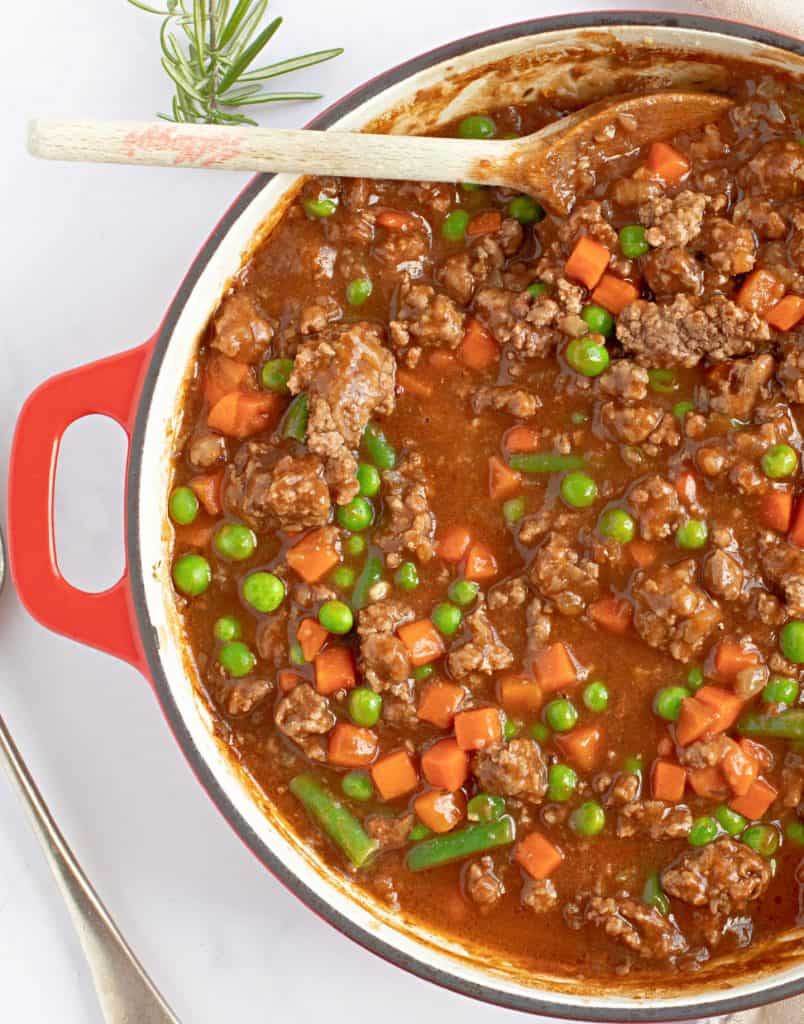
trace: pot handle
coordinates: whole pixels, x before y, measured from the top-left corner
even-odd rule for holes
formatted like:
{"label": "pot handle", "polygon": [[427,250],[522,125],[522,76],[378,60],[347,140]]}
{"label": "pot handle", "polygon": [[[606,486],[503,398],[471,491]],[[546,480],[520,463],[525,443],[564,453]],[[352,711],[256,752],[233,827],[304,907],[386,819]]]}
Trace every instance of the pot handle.
{"label": "pot handle", "polygon": [[151,356],[154,338],[142,345],[50,378],[30,395],[19,414],[11,450],[8,493],[8,538],[11,569],[16,589],[24,606],[37,621],[53,631],[116,656],[147,674],[146,662],[138,638],[129,583],[128,561],[120,578],[111,588],[99,593],[86,593],[67,582],[58,568],[54,534],[54,489],[59,448],[63,435],[72,422],[91,414],[107,415],[123,427],[130,442],[143,378]]}

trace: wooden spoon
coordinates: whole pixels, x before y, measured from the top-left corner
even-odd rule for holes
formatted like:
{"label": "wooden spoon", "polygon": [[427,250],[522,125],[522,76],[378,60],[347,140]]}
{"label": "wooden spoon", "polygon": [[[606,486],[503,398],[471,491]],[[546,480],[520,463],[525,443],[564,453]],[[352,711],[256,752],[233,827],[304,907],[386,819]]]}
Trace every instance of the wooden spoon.
{"label": "wooden spoon", "polygon": [[692,130],[723,115],[733,104],[728,98],[706,93],[667,91],[607,100],[590,105],[532,134],[513,140],[475,140],[330,131],[325,132],[140,122],[32,121],[29,130],[29,151],[46,159],[273,172],[287,172],[426,181],[470,182],[507,187],[530,194],[555,213],[567,214],[578,189],[592,183],[595,167],[683,130]]}

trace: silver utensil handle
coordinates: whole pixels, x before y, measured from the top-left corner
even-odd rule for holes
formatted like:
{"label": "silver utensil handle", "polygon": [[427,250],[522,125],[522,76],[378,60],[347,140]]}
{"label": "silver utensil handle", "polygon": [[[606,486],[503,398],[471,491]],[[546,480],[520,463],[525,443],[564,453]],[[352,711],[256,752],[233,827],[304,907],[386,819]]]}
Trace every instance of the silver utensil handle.
{"label": "silver utensil handle", "polygon": [[110,1024],[178,1024],[178,1020],[154,986],[126,942],[84,873],[52,817],[15,744],[1,715],[0,717],[0,750],[1,758],[29,813],[32,824],[61,890],[91,969],[96,992],[106,1021]]}

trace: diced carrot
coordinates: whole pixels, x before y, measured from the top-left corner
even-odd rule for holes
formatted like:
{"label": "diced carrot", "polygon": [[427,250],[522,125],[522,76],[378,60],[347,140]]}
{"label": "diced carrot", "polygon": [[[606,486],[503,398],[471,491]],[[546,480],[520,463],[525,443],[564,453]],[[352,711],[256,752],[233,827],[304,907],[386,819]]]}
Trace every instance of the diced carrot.
{"label": "diced carrot", "polygon": [[758,820],[763,816],[777,798],[778,792],[768,781],[760,777],[752,785],[748,792],[731,800],[729,804],[730,808],[743,815],[750,820]]}
{"label": "diced carrot", "polygon": [[620,314],[626,307],[640,298],[640,289],[631,282],[622,279],[608,273],[604,273],[599,283],[593,291],[592,300],[615,316]]}
{"label": "diced carrot", "polygon": [[653,799],[676,804],[682,800],[686,784],[687,772],[683,766],[667,760],[658,759],[653,762],[651,777],[651,783]]}
{"label": "diced carrot", "polygon": [[430,746],[422,755],[421,763],[424,777],[432,785],[438,788],[452,791],[459,790],[469,776],[469,758],[467,753],[459,747],[455,739],[448,738],[439,741]]}
{"label": "diced carrot", "polygon": [[516,425],[506,432],[504,439],[504,448],[510,453],[528,453],[538,450],[539,444],[539,435],[537,431],[530,427],[522,425]]}
{"label": "diced carrot", "polygon": [[729,788],[723,775],[717,765],[691,769],[688,774],[689,783],[695,794],[704,799],[718,800],[723,799],[729,794]]}
{"label": "diced carrot", "polygon": [[221,485],[223,478],[223,470],[217,472],[196,476],[189,481],[190,487],[196,495],[200,503],[209,514],[215,516],[220,515],[222,511],[220,492]]}
{"label": "diced carrot", "polygon": [[602,628],[616,635],[624,635],[630,627],[633,613],[633,608],[627,599],[611,594],[596,601],[589,605],[588,612],[591,619]]}
{"label": "diced carrot", "polygon": [[733,725],[742,710],[744,702],[733,693],[721,688],[707,685],[700,688],[696,693],[697,700],[715,711],[716,717],[710,726],[709,731],[716,733],[725,731]]}
{"label": "diced carrot", "polygon": [[316,688],[319,693],[326,696],[343,689],[352,689],[356,684],[356,671],[352,653],[347,647],[336,646],[325,649],[314,657],[315,683]]}
{"label": "diced carrot", "polygon": [[214,524],[204,520],[197,519],[194,523],[176,527],[176,532],[177,540],[183,545],[195,548],[204,548],[208,546],[211,540],[214,529]]}
{"label": "diced carrot", "polygon": [[432,385],[417,375],[406,370],[399,368],[396,373],[396,382],[404,391],[416,397],[427,399],[432,397],[433,391]]}
{"label": "diced carrot", "polygon": [[746,753],[757,761],[761,772],[768,771],[772,769],[774,765],[774,757],[770,750],[765,746],[747,737],[742,737],[738,742]]}
{"label": "diced carrot", "polygon": [[736,304],[745,310],[764,316],[777,304],[784,294],[785,286],[774,274],[764,268],[760,268],[749,274],[745,279],[736,297]]}
{"label": "diced carrot", "polygon": [[791,524],[787,539],[792,544],[800,548],[804,548],[804,496],[799,496],[796,500]]}
{"label": "diced carrot", "polygon": [[415,766],[409,753],[404,750],[399,750],[382,757],[371,766],[370,771],[374,784],[382,799],[387,801],[395,799],[409,793],[417,787],[419,780]]}
{"label": "diced carrot", "polygon": [[491,332],[477,320],[471,317],[466,319],[463,338],[460,348],[460,353],[463,363],[471,369],[478,370],[488,369],[500,360],[500,347]]}
{"label": "diced carrot", "polygon": [[498,743],[502,740],[502,720],[499,710],[495,707],[488,706],[457,712],[454,721],[454,731],[457,744],[463,750],[467,751],[480,750]]}
{"label": "diced carrot", "polygon": [[291,669],[282,669],[277,672],[277,682],[279,689],[282,693],[288,693],[301,683],[305,682],[304,677],[299,673]]}
{"label": "diced carrot", "polygon": [[297,628],[296,638],[300,645],[306,662],[312,661],[322,649],[329,635],[328,631],[315,619],[305,617]]}
{"label": "diced carrot", "polygon": [[569,732],[561,734],[555,734],[554,739],[556,743],[567,758],[583,771],[593,770],[600,758],[602,739],[602,733],[599,725],[587,725],[585,726],[578,726]]}
{"label": "diced carrot", "polygon": [[690,162],[683,154],[665,142],[653,142],[647,154],[646,165],[648,170],[668,183],[677,182],[690,170]]}
{"label": "diced carrot", "polygon": [[449,832],[464,818],[466,809],[466,798],[462,791],[449,792],[434,790],[423,793],[414,800],[414,811],[421,822],[433,832],[439,834]]}
{"label": "diced carrot", "polygon": [[214,353],[207,361],[204,380],[204,394],[209,405],[214,406],[223,397],[230,392],[247,390],[251,382],[251,367],[246,363],[238,361],[221,353]]}
{"label": "diced carrot", "polygon": [[436,550],[439,557],[448,562],[460,562],[468,551],[471,541],[471,536],[467,527],[457,526],[451,526],[443,533],[436,546]]}
{"label": "diced carrot", "polygon": [[516,716],[526,716],[535,714],[541,707],[543,700],[542,690],[538,683],[530,676],[508,673],[499,678],[497,686],[499,698],[501,704],[507,713]]}
{"label": "diced carrot", "polygon": [[442,375],[446,375],[454,373],[459,369],[459,365],[453,353],[442,349],[433,349],[428,356],[428,361],[431,366]]}
{"label": "diced carrot", "polygon": [[450,728],[455,716],[466,696],[464,689],[456,684],[442,681],[430,682],[423,688],[419,702],[417,712],[418,718],[442,729]]}
{"label": "diced carrot", "polygon": [[563,853],[539,832],[532,832],[518,843],[513,857],[527,873],[535,880],[545,879],[561,866],[564,859]]}
{"label": "diced carrot", "polygon": [[717,713],[715,709],[693,697],[688,697],[682,701],[679,715],[676,725],[676,736],[678,743],[682,746],[686,746],[699,739],[708,732],[717,718]]}
{"label": "diced carrot", "polygon": [[733,641],[721,641],[716,648],[714,662],[716,671],[719,677],[726,681],[733,681],[739,671],[756,666],[760,660],[758,651]]}
{"label": "diced carrot", "polygon": [[405,232],[416,230],[419,226],[419,222],[414,215],[402,211],[392,210],[384,210],[377,214],[375,221],[376,225],[387,230]]}
{"label": "diced carrot", "polygon": [[287,551],[286,558],[288,564],[305,582],[312,583],[317,582],[339,562],[339,555],[333,543],[331,531],[327,528],[320,528],[307,534]]}
{"label": "diced carrot", "polygon": [[522,488],[522,477],[520,473],[512,469],[497,456],[490,456],[488,461],[489,473],[489,496],[494,500],[506,499],[514,495]]}
{"label": "diced carrot", "polygon": [[285,403],[280,395],[271,392],[259,393],[250,393],[235,391],[222,396],[208,413],[207,422],[209,427],[225,435],[243,439],[272,429],[278,421]]}
{"label": "diced carrot", "polygon": [[676,492],[680,500],[689,505],[694,505],[697,500],[697,495],[698,479],[695,473],[691,470],[687,469],[682,471],[676,479],[675,484]]}
{"label": "diced carrot", "polygon": [[763,495],[760,500],[759,513],[763,525],[768,528],[785,534],[790,528],[793,510],[793,493],[788,490],[773,490]]}
{"label": "diced carrot", "polygon": [[565,264],[564,270],[567,277],[580,283],[590,290],[594,289],[601,279],[609,263],[611,254],[605,246],[590,236],[585,235],[579,238]]}
{"label": "diced carrot", "polygon": [[747,793],[759,776],[760,768],[758,761],[742,746],[736,742],[730,740],[728,748],[720,764],[721,770],[733,793],[737,796],[742,796]]}
{"label": "diced carrot", "polygon": [[497,210],[488,210],[475,215],[470,221],[466,229],[466,234],[471,237],[478,236],[487,233],[494,233],[500,230],[502,222],[502,214]]}
{"label": "diced carrot", "polygon": [[480,581],[494,578],[499,572],[498,563],[493,553],[485,544],[475,543],[470,548],[467,554],[464,576],[467,580]]}
{"label": "diced carrot", "polygon": [[372,730],[355,726],[346,722],[339,722],[332,730],[329,735],[327,757],[329,762],[340,767],[356,768],[369,765],[376,755],[378,744],[377,736]]}
{"label": "diced carrot", "polygon": [[767,312],[765,318],[770,326],[779,331],[790,331],[804,318],[804,297],[788,294]]}
{"label": "diced carrot", "polygon": [[533,668],[535,676],[545,694],[577,684],[577,671],[570,655],[563,643],[557,642],[538,652],[534,659]]}
{"label": "diced carrot", "polygon": [[630,557],[639,568],[645,569],[651,566],[654,562],[656,558],[656,551],[654,547],[647,542],[640,539],[636,539],[627,544],[626,549]]}
{"label": "diced carrot", "polygon": [[397,632],[407,649],[411,663],[416,667],[429,663],[442,655],[445,649],[442,638],[431,621],[428,618],[400,625]]}

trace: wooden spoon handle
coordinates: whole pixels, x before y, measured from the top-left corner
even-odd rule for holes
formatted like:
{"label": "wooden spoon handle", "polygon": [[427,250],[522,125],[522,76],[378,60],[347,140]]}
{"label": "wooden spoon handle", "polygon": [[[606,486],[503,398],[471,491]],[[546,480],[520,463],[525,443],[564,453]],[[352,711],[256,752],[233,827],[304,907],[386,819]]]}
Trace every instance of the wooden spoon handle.
{"label": "wooden spoon handle", "polygon": [[56,160],[244,170],[259,172],[302,172],[342,176],[427,181],[479,181],[492,184],[504,183],[493,171],[491,164],[503,163],[511,143],[332,131],[272,130],[253,127],[226,127],[149,122],[113,122],[33,120],[29,127],[28,148],[34,156]]}

